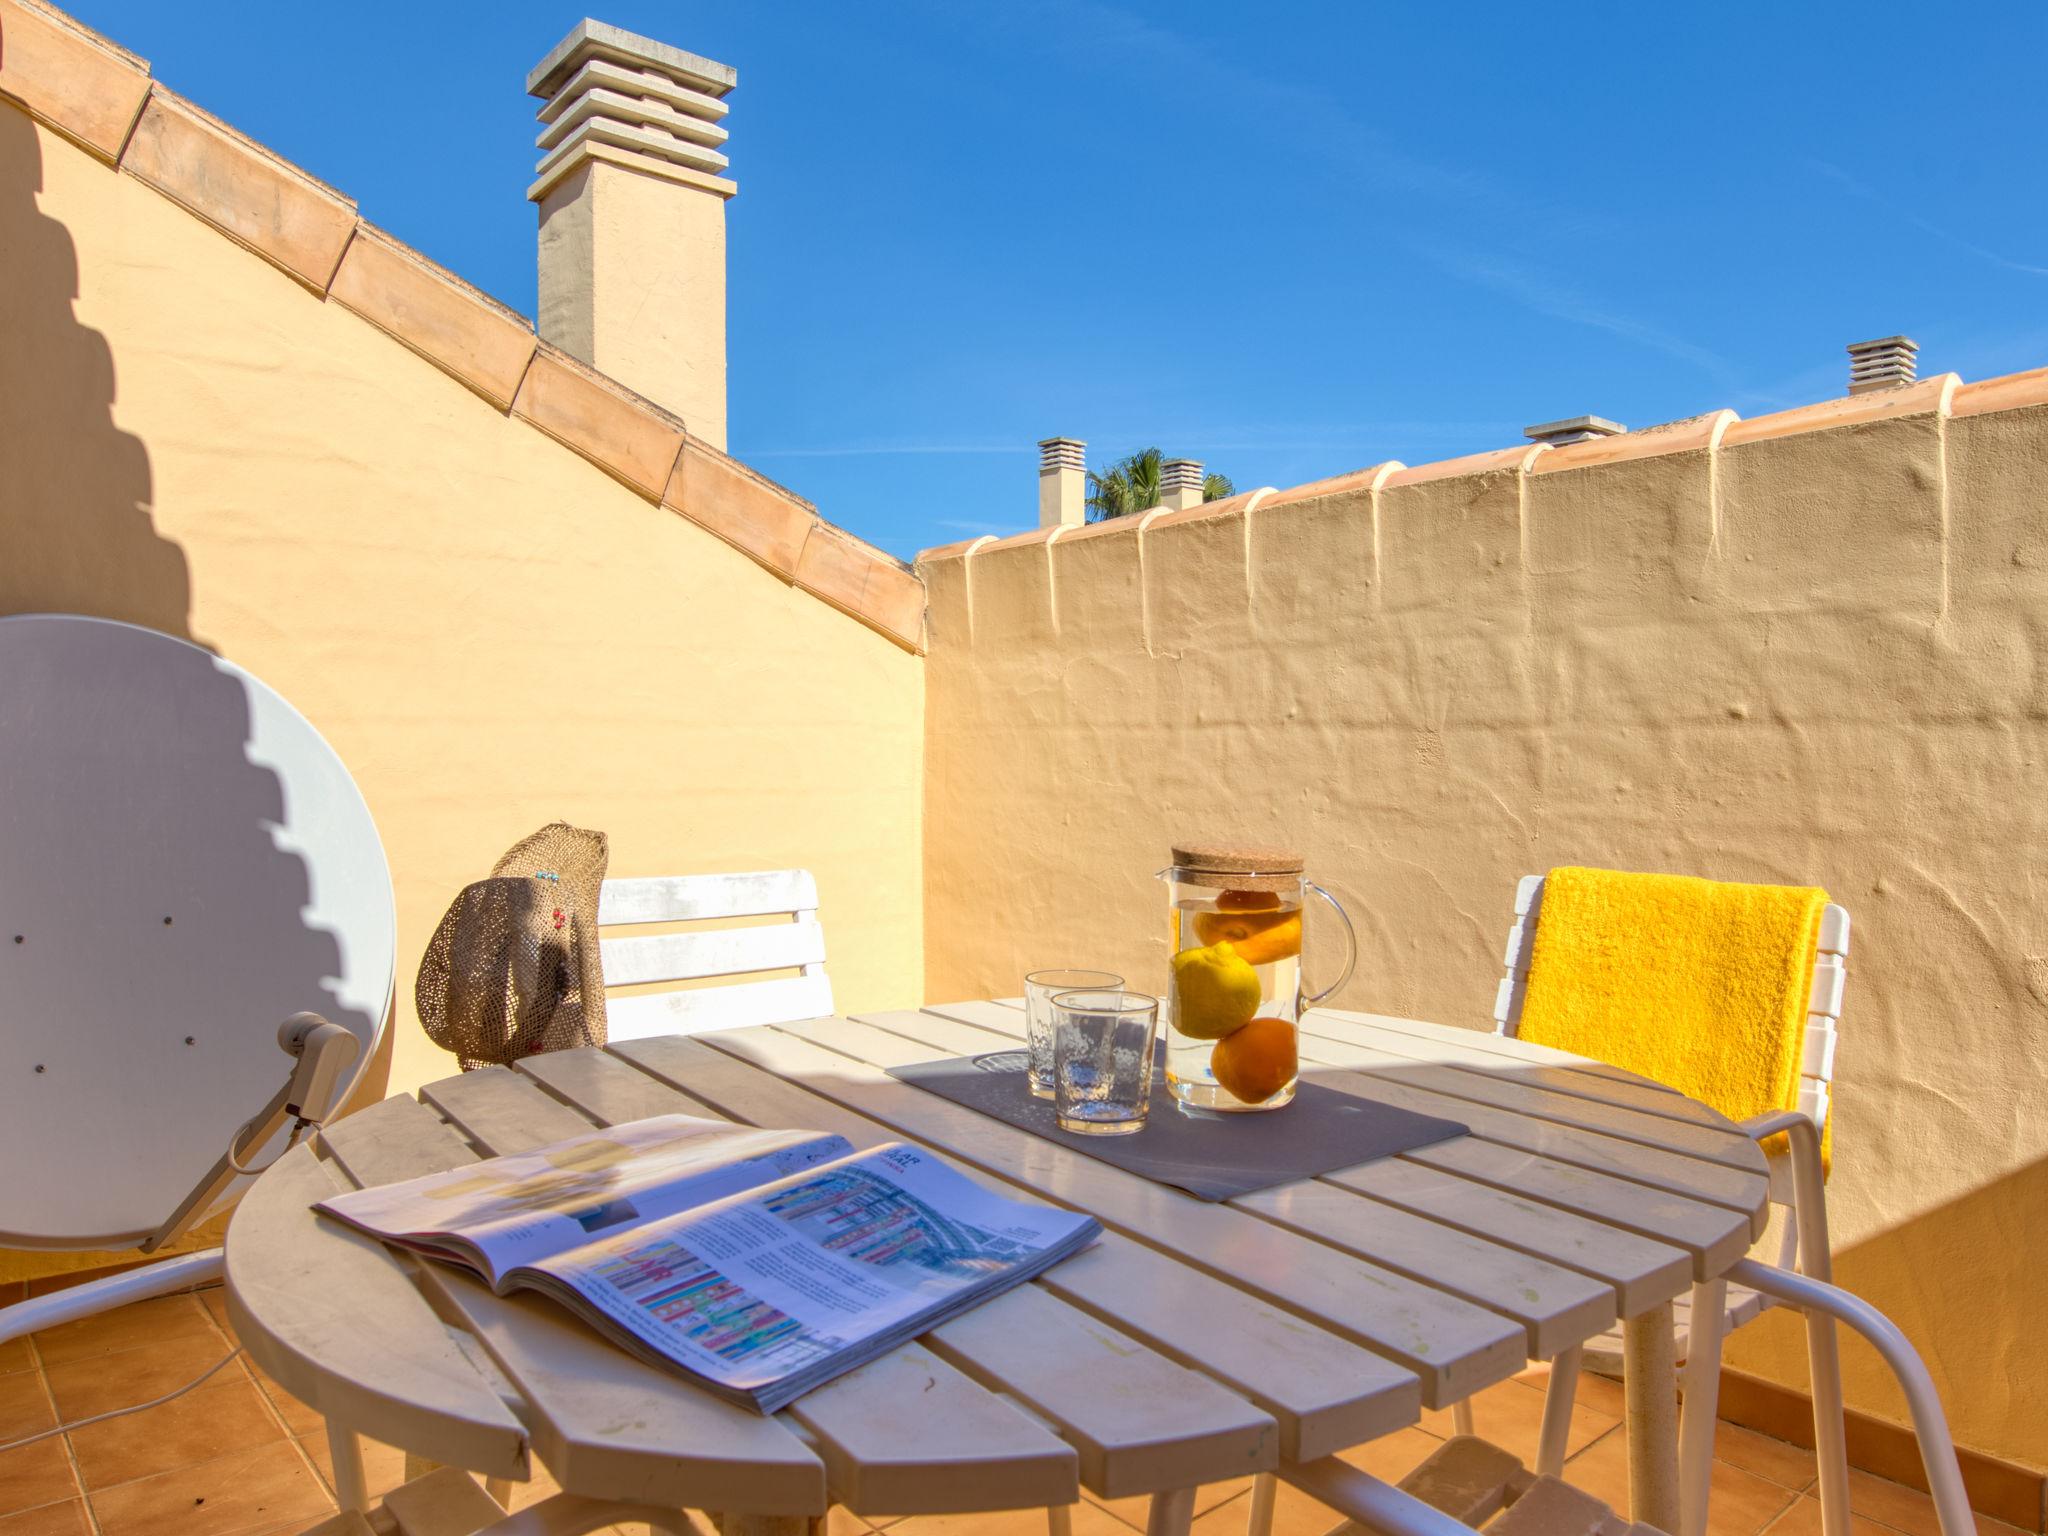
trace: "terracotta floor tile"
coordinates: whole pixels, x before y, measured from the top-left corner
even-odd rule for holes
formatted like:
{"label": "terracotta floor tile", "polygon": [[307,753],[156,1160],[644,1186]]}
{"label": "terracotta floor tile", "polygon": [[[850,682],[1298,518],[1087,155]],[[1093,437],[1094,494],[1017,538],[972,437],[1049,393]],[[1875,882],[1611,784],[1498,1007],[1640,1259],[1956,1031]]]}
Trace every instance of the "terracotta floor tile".
{"label": "terracotta floor tile", "polygon": [[181,1536],[231,1536],[294,1520],[310,1524],[335,1508],[313,1470],[290,1442],[281,1440],[91,1493],[90,1500],[104,1536],[146,1536],[150,1533],[176,1531]]}
{"label": "terracotta floor tile", "polygon": [[61,1436],[0,1454],[0,1514],[9,1514],[63,1500],[76,1499],[81,1493]]}
{"label": "terracotta floor tile", "polygon": [[[1043,1508],[992,1513],[939,1516],[914,1516],[889,1527],[890,1536],[1045,1536],[1048,1521]],[[1072,1507],[1072,1528],[1076,1536],[1127,1536],[1131,1528],[1103,1510],[1085,1501]]]}
{"label": "terracotta floor tile", "polygon": [[1715,1458],[1796,1491],[1807,1491],[1815,1481],[1816,1469],[1812,1452],[1743,1427],[1722,1422],[1716,1425]]}
{"label": "terracotta floor tile", "polygon": [[225,1288],[221,1286],[211,1286],[196,1293],[198,1299],[216,1325],[232,1337],[233,1331],[227,1312]]}
{"label": "terracotta floor tile", "polygon": [[[63,1418],[68,1421],[155,1399],[189,1383],[228,1352],[220,1337],[209,1328],[201,1334],[168,1338],[146,1347],[66,1361],[46,1368],[45,1375]],[[239,1358],[214,1375],[209,1384],[247,1375]]]}
{"label": "terracotta floor tile", "polygon": [[31,1371],[0,1377],[0,1441],[11,1441],[53,1426],[57,1423],[40,1373]]}
{"label": "terracotta floor tile", "polygon": [[1410,1428],[1401,1430],[1341,1453],[1342,1460],[1384,1481],[1396,1483],[1436,1450],[1442,1442],[1436,1437],[1419,1429]]}
{"label": "terracotta floor tile", "polygon": [[[1476,1433],[1518,1455],[1524,1462],[1533,1465],[1536,1457],[1545,1397],[1542,1391],[1513,1379],[1478,1393],[1473,1400]],[[1575,1400],[1566,1454],[1576,1454],[1620,1422],[1619,1418],[1581,1400]],[[1425,1411],[1419,1426],[1430,1434],[1448,1438],[1454,1431],[1451,1410]]]}
{"label": "terracotta floor tile", "polygon": [[[1823,1527],[1818,1497],[1800,1496],[1767,1530],[1767,1536],[1822,1536]],[[1851,1536],[1899,1536],[1892,1528],[1854,1513],[1853,1504],[1850,1524]]]}
{"label": "terracotta floor tile", "polygon": [[30,1369],[34,1363],[27,1337],[18,1337],[0,1345],[0,1377]]}
{"label": "terracotta floor tile", "polygon": [[[1083,1500],[1112,1514],[1124,1524],[1142,1531],[1148,1519],[1150,1500],[1147,1495],[1112,1499],[1100,1498],[1084,1490]],[[1249,1476],[1220,1483],[1205,1485],[1197,1490],[1195,1512],[1197,1517],[1251,1487],[1252,1480]]]}
{"label": "terracotta floor tile", "polygon": [[[367,1439],[362,1442],[366,1484],[373,1499],[404,1482],[404,1454],[395,1448]],[[330,1445],[323,1429],[318,1433],[302,1437],[297,1441],[301,1449],[313,1463],[330,1493],[335,1489]]]}
{"label": "terracotta floor tile", "polygon": [[87,1492],[201,1462],[239,1450],[286,1438],[285,1429],[270,1411],[252,1381],[243,1376],[207,1386],[160,1407],[81,1428],[69,1436]]}
{"label": "terracotta floor tile", "polygon": [[326,1423],[323,1415],[299,1399],[257,1367],[251,1365],[250,1373],[274,1408],[284,1420],[291,1434],[299,1438],[325,1437]]}
{"label": "terracotta floor tile", "polygon": [[208,1315],[194,1295],[182,1294],[141,1301],[42,1331],[34,1335],[37,1350],[46,1369],[72,1361],[98,1357],[181,1338],[204,1337],[211,1343],[218,1341]]}
{"label": "terracotta floor tile", "polygon": [[[1852,1516],[1862,1516],[1913,1536],[1939,1536],[1939,1524],[1931,1496],[1916,1489],[1852,1468],[1850,1472],[1850,1501]],[[1978,1530],[1986,1536],[2014,1531],[2014,1527],[1980,1514],[1977,1518]]]}
{"label": "terracotta floor tile", "polygon": [[78,1499],[0,1517],[0,1536],[91,1536],[91,1528],[84,1503]]}
{"label": "terracotta floor tile", "polygon": [[[1754,1536],[1786,1509],[1796,1497],[1795,1491],[1720,1461],[1713,1464],[1709,1522],[1710,1536]],[[1617,1429],[1566,1463],[1565,1480],[1604,1501],[1618,1513],[1627,1515],[1629,1502],[1626,1436]]]}

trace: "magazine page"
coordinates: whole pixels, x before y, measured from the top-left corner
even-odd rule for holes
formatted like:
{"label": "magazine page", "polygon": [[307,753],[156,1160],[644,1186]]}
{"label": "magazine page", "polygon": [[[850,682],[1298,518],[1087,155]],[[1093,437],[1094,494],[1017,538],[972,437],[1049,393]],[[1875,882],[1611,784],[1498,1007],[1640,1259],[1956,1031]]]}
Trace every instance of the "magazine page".
{"label": "magazine page", "polygon": [[802,1131],[756,1129],[680,1114],[655,1117],[599,1129],[526,1153],[503,1156],[413,1180],[340,1194],[320,1203],[317,1208],[381,1237],[459,1258],[471,1256],[494,1285],[509,1271],[586,1243],[596,1234],[673,1215],[847,1155],[852,1148],[843,1138]]}
{"label": "magazine page", "polygon": [[906,1337],[982,1295],[1035,1273],[1094,1238],[1100,1227],[1087,1215],[1003,1199],[914,1147],[893,1143],[784,1179],[709,1207],[606,1237],[541,1263],[541,1272],[576,1292],[626,1333],[711,1381],[772,1408],[824,1376],[859,1363],[875,1351],[860,1351],[861,1342],[891,1333]]}

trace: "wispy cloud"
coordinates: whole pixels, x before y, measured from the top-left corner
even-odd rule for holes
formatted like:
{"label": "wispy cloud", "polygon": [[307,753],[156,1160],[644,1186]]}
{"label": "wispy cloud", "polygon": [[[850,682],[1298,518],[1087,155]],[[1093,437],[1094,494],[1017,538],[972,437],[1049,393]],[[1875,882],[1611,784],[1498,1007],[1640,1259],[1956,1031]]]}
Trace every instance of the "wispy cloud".
{"label": "wispy cloud", "polygon": [[[1481,230],[1510,225],[1557,244],[1607,228],[1605,219],[1530,197],[1529,182],[1508,183],[1414,153],[1394,137],[1358,118],[1345,102],[1293,79],[1275,80],[1246,70],[1242,58],[1223,59],[1187,37],[1099,0],[1042,0],[1042,4],[1011,9],[1033,40],[1056,39],[1063,55],[1100,58],[1107,68],[1124,69],[1131,58],[1144,58],[1155,75],[1181,83],[1189,95],[1230,101],[1233,132],[1255,123],[1297,155],[1305,144],[1343,165],[1360,189],[1406,200],[1404,219],[1411,222],[1416,201],[1434,203],[1450,221]],[[1725,389],[1732,387],[1736,369],[1713,351],[1630,315],[1608,299],[1578,292],[1538,267],[1474,246],[1459,251],[1445,244],[1409,242],[1417,257],[1539,314],[1608,333],[1699,368]]]}
{"label": "wispy cloud", "polygon": [[1817,159],[1809,159],[1806,163],[1813,170],[1834,181],[1851,195],[1881,208],[1891,215],[1936,238],[2000,268],[2033,276],[2048,277],[2048,268],[2014,259],[1980,245],[1893,202],[1836,165]]}
{"label": "wispy cloud", "polygon": [[1018,530],[1013,526],[981,521],[952,519],[933,519],[933,525],[940,528],[976,535],[1003,536]]}
{"label": "wispy cloud", "polygon": [[1729,360],[1706,348],[1615,310],[1526,264],[1490,253],[1458,251],[1439,246],[1415,245],[1416,249],[1445,269],[1508,296],[1539,314],[1601,330],[1700,368],[1726,387],[1735,387],[1739,372]]}

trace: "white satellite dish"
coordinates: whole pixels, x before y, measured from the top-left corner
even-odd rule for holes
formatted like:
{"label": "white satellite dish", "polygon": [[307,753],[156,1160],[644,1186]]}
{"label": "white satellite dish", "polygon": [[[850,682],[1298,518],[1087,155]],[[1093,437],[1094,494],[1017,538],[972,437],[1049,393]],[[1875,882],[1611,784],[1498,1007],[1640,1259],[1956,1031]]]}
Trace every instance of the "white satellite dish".
{"label": "white satellite dish", "polygon": [[[357,1037],[353,1060],[327,1088],[337,1104],[372,1060],[393,1000],[396,920],[388,864],[367,806],[339,756],[281,696],[245,671],[189,643],[131,625],[73,616],[0,618],[0,1245],[36,1249],[124,1248],[145,1243],[202,1184],[239,1129],[262,1109],[292,1065],[278,1054],[280,1024],[311,1011]],[[236,1180],[208,1188],[194,1219],[236,1194]],[[260,1167],[282,1140],[240,1147],[242,1165]]]}

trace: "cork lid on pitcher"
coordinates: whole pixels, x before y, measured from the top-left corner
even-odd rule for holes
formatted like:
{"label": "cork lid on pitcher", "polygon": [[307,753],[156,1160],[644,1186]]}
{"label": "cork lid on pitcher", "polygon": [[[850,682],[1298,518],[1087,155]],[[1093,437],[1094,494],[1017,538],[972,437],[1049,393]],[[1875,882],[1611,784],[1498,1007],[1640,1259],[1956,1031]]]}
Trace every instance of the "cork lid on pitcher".
{"label": "cork lid on pitcher", "polygon": [[1184,883],[1206,888],[1275,891],[1293,890],[1302,878],[1306,863],[1300,854],[1275,848],[1250,845],[1191,843],[1174,845],[1170,850],[1178,878]]}

